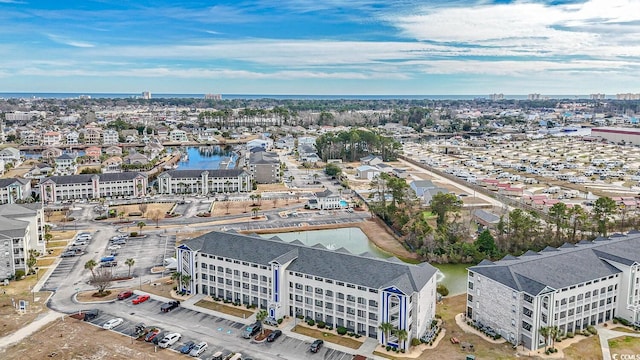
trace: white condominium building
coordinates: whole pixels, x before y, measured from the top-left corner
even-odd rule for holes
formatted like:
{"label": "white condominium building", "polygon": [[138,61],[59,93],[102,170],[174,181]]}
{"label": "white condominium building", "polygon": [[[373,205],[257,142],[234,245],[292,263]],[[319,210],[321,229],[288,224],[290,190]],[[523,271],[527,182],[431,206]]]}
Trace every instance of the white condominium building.
{"label": "white condominium building", "polygon": [[208,195],[212,193],[226,193],[249,192],[252,188],[252,178],[250,174],[240,169],[222,169],[220,170],[171,170],[164,172],[158,176],[158,193],[163,194],[197,194]]}
{"label": "white condominium building", "polygon": [[513,344],[522,345],[529,349],[537,349],[545,346],[545,340],[540,334],[540,328],[557,326],[562,334],[584,330],[587,326],[596,325],[620,317],[632,322],[640,322],[640,232],[634,231],[626,235],[614,235],[609,238],[598,238],[593,241],[582,241],[574,245],[566,243],[558,248],[548,247],[539,252],[529,251],[518,257],[509,255],[496,262],[485,260],[468,270],[467,305],[466,314],[468,318],[490,327]]}
{"label": "white condominium building", "polygon": [[436,293],[436,269],[427,263],[416,265],[404,263],[397,259],[386,260],[374,257],[370,254],[354,255],[342,248],[332,251],[319,244],[311,247],[303,245],[300,241],[285,242],[276,237],[268,239],[257,236],[242,235],[232,232],[213,232],[185,241],[177,249],[178,271],[191,275],[191,281],[185,290],[191,293],[205,294],[245,304],[253,304],[267,310],[271,318],[299,315],[335,326],[342,326],[361,335],[377,339],[382,344],[406,349],[409,345],[407,340],[399,344],[395,334],[386,339],[378,326],[382,323],[391,323],[395,328],[407,330],[408,340],[421,337],[430,327],[435,315]]}
{"label": "white condominium building", "polygon": [[29,204],[7,204],[0,206],[0,281],[14,276],[17,270],[23,270],[26,275],[28,272],[27,261],[30,255],[28,250],[35,250],[41,254],[45,253],[44,223],[42,205],[38,203],[33,203]]}
{"label": "white condominium building", "polygon": [[40,183],[41,198],[44,203],[55,203],[71,199],[93,199],[119,197],[138,197],[146,195],[147,185],[147,175],[142,173],[134,172],[125,172],[121,173],[85,174],[62,176],[55,176],[47,178]]}

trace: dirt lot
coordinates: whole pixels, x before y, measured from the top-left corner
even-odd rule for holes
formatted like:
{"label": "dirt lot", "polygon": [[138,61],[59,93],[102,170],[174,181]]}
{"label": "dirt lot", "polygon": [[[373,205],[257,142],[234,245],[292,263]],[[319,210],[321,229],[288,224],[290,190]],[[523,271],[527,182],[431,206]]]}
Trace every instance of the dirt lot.
{"label": "dirt lot", "polygon": [[145,218],[157,210],[160,210],[163,215],[167,212],[171,210],[175,203],[147,203],[147,209],[144,216],[135,216],[131,217],[127,214],[131,213],[140,212],[139,204],[124,205],[114,206],[109,209],[115,209],[118,214],[124,212],[125,219],[130,218],[132,220]]}
{"label": "dirt lot", "polygon": [[[43,311],[46,310],[45,304],[50,292],[39,292],[34,295],[30,290],[36,283],[36,278],[32,275],[23,280],[10,282],[9,286],[0,286],[0,337],[13,332],[31,322]],[[22,314],[12,305],[12,299],[17,303],[21,300],[25,300],[29,303],[26,313]]]}
{"label": "dirt lot", "polygon": [[49,358],[54,359],[114,359],[118,360],[141,359],[185,359],[183,355],[171,351],[161,350],[154,354],[154,347],[147,343],[136,341],[132,342],[130,338],[111,331],[107,331],[78,320],[67,318],[63,321],[57,320],[38,332],[0,353],[0,357],[5,360],[40,360]]}
{"label": "dirt lot", "polygon": [[363,342],[347,336],[338,335],[332,331],[324,331],[300,325],[296,325],[293,329],[294,332],[309,336],[313,338],[319,339],[354,349],[358,349],[362,346]]}
{"label": "dirt lot", "polygon": [[266,200],[262,199],[259,205],[251,201],[219,201],[214,203],[213,216],[234,215],[244,214],[245,213],[251,215],[252,208],[257,207],[263,210],[271,210],[275,208],[286,207],[284,206],[302,203],[303,200],[289,199],[291,200],[277,199],[274,204],[274,200]]}
{"label": "dirt lot", "polygon": [[249,317],[254,314],[255,311],[250,310],[237,306],[221,303],[223,302],[217,302],[211,301],[207,299],[202,299],[194,304],[194,305],[223,313],[241,318],[245,318]]}

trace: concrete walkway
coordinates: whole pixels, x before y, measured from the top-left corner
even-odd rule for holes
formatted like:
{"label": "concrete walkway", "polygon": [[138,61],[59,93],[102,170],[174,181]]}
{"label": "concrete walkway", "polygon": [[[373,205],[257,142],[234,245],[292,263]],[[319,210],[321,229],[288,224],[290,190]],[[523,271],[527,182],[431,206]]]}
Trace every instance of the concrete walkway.
{"label": "concrete walkway", "polygon": [[21,328],[15,332],[4,337],[0,338],[0,349],[5,349],[11,345],[19,342],[25,338],[36,332],[48,324],[58,319],[62,319],[66,315],[50,310],[48,312],[40,315],[34,321],[30,323],[26,326]]}
{"label": "concrete walkway", "polygon": [[640,338],[640,333],[631,333],[613,330],[606,327],[599,326],[597,327],[603,358],[602,356],[603,360],[611,360],[613,355],[619,359],[619,354],[612,354],[609,347],[608,340],[619,337],[623,336],[636,337]]}

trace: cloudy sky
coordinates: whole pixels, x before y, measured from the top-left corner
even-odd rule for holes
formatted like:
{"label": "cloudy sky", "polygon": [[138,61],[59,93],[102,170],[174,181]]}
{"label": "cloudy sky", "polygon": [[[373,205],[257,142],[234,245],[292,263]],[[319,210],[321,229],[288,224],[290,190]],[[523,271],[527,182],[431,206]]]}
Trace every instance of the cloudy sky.
{"label": "cloudy sky", "polygon": [[543,0],[521,1],[495,0],[279,0],[193,1],[139,0],[135,1],[111,0],[60,1],[46,0],[0,0],[0,92],[139,92],[145,90],[160,93],[289,94],[523,94],[536,92],[549,95],[572,94],[640,92],[640,0]]}

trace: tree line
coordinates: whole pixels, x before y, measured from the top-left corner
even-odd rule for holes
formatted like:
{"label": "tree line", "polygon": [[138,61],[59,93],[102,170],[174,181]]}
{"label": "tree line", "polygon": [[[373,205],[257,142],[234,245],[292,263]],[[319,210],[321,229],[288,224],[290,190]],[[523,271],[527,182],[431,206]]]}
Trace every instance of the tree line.
{"label": "tree line", "polygon": [[370,154],[379,154],[384,161],[393,161],[397,159],[398,152],[401,148],[401,144],[393,139],[378,134],[372,131],[360,129],[352,129],[349,131],[345,131],[323,134],[316,139],[316,149],[320,158],[325,162],[329,159],[341,159],[346,162],[354,162]]}

